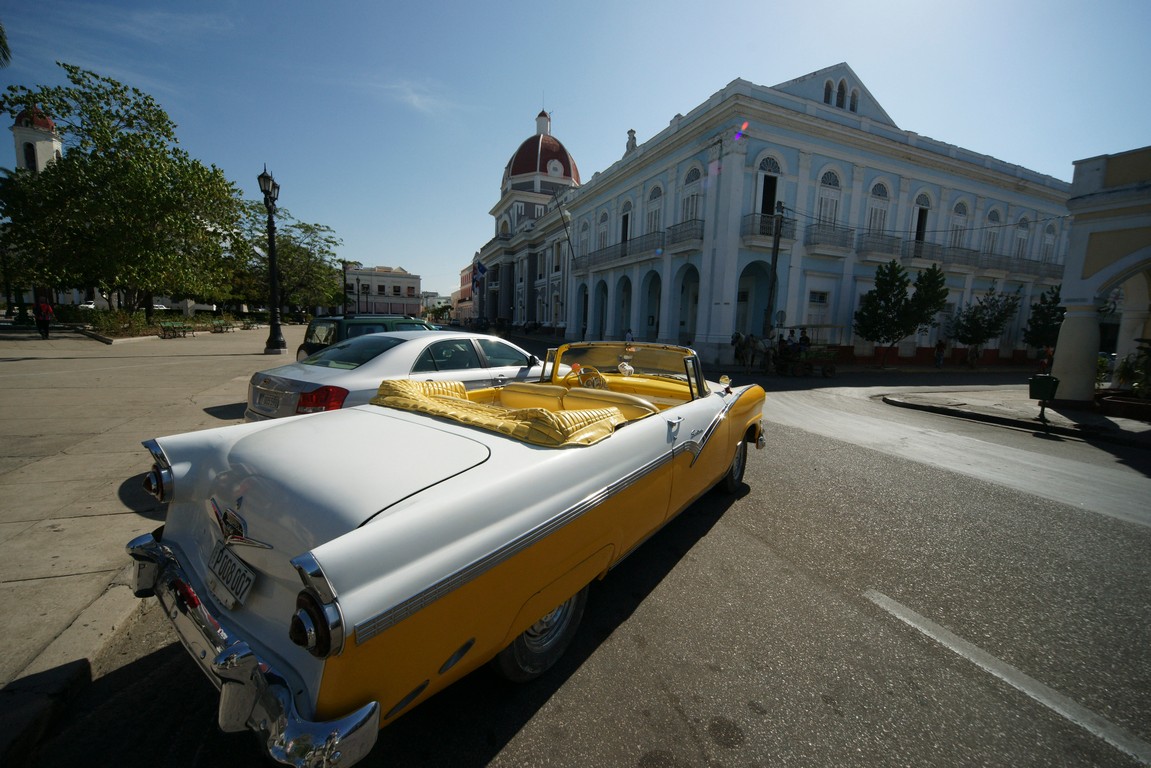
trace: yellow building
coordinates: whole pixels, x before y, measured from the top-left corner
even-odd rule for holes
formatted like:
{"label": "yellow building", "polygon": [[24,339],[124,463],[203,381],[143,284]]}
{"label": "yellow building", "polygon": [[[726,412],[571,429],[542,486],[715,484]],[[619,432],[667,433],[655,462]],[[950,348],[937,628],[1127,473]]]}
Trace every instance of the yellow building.
{"label": "yellow building", "polygon": [[1061,294],[1067,312],[1060,331],[1052,373],[1059,379],[1058,400],[1093,400],[1102,313],[1115,311],[1120,317],[1116,354],[1119,360],[1136,349],[1136,338],[1151,338],[1151,146],[1113,155],[1107,155],[1076,161],[1068,208],[1072,215],[1070,242]]}

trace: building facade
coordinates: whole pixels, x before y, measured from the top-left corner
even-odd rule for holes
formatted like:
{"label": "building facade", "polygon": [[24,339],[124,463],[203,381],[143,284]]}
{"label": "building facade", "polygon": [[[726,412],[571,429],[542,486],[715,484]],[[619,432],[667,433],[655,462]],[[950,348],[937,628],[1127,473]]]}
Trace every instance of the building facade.
{"label": "building facade", "polygon": [[423,314],[423,301],[421,293],[421,277],[408,272],[400,267],[377,266],[348,268],[345,272],[345,309],[349,312],[362,313],[411,315],[417,318]]}
{"label": "building facade", "polygon": [[[492,321],[539,325],[569,339],[625,337],[694,346],[709,362],[730,362],[733,332],[773,337],[785,329],[807,327],[816,341],[838,345],[863,358],[872,355],[872,346],[852,333],[852,320],[861,296],[872,288],[876,266],[894,259],[914,273],[937,263],[946,273],[951,310],[992,289],[1021,293],[1021,312],[989,354],[1010,358],[1025,352],[1020,338],[1029,306],[1050,286],[1060,283],[1068,243],[1067,182],[898,128],[847,64],[839,64],[770,88],[737,79],[686,115],[674,115],[667,128],[641,145],[630,131],[620,160],[582,184],[573,159],[551,133],[546,113],[537,118],[537,134],[523,143],[505,170],[500,202],[491,210],[497,232],[474,259],[476,314]],[[941,330],[904,340],[900,356],[927,356]],[[526,148],[539,147],[533,164],[522,157]]]}
{"label": "building facade", "polygon": [[1115,350],[1120,360],[1135,351],[1138,339],[1151,339],[1151,146],[1113,155],[1106,155],[1077,161],[1068,206],[1072,214],[1071,241],[1062,292],[1066,313],[1059,335],[1052,372],[1060,381],[1057,399],[1087,401],[1094,399],[1097,353],[1106,346],[1100,334],[1110,321],[1115,326]]}

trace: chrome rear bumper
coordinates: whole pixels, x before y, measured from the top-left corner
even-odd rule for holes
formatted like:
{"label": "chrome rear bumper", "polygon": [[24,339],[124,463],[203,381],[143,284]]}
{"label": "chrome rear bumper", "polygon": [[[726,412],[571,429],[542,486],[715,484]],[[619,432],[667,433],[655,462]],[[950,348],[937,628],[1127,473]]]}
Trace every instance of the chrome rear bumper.
{"label": "chrome rear bumper", "polygon": [[175,551],[154,534],[145,534],[129,542],[125,548],[136,564],[133,586],[136,597],[155,596],[171,621],[181,641],[220,692],[218,725],[226,733],[250,729],[258,735],[269,756],[280,763],[301,767],[351,766],[369,753],[377,740],[379,724],[379,704],[374,701],[339,719],[323,722],[304,720],[298,712],[287,681],[264,659],[260,658],[224,617],[214,616],[196,594]]}

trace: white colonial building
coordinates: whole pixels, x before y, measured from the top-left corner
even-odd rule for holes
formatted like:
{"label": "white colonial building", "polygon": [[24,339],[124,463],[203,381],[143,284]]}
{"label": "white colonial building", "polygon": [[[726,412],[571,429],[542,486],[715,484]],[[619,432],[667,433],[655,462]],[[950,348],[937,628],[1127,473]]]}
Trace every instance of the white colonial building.
{"label": "white colonial building", "polygon": [[[1060,284],[1068,239],[1067,182],[899,128],[846,63],[771,87],[736,80],[641,145],[630,131],[621,159],[582,184],[574,158],[552,134],[549,115],[539,114],[536,133],[521,144],[505,168],[499,201],[492,209],[496,234],[474,258],[474,313],[495,323],[537,324],[567,338],[622,338],[630,328],[636,339],[691,344],[711,361],[730,360],[732,332],[773,335],[783,328],[816,327],[816,340],[842,345],[860,357],[874,352],[850,327],[861,296],[872,288],[876,265],[897,259],[912,273],[937,263],[945,270],[952,306],[965,303],[991,289],[1022,293],[1020,316],[989,354],[1008,358],[1024,354],[1021,338],[1028,308],[1048,286]],[[906,340],[901,356],[928,355],[939,331]]]}
{"label": "white colonial building", "polygon": [[407,272],[401,267],[378,266],[374,267],[350,267],[344,272],[346,308],[348,312],[422,316],[424,305],[421,289],[421,276]]}

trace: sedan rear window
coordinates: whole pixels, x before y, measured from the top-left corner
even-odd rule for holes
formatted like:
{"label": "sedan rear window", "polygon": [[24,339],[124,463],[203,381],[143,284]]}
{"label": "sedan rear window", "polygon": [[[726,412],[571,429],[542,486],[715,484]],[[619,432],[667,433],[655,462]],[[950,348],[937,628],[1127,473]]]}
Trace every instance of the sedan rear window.
{"label": "sedan rear window", "polygon": [[320,367],[352,370],[404,342],[404,340],[386,336],[364,336],[328,347],[305,359],[302,364]]}

